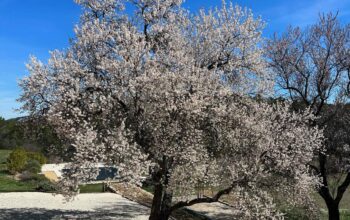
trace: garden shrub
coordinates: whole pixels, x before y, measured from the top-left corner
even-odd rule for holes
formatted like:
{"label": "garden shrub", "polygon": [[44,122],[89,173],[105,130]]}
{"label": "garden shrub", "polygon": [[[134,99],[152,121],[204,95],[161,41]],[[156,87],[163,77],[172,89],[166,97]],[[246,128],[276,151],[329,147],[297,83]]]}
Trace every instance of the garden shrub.
{"label": "garden shrub", "polygon": [[53,192],[57,191],[57,186],[53,183],[46,179],[44,180],[42,180],[37,183],[37,185],[36,190],[40,192]]}
{"label": "garden shrub", "polygon": [[28,157],[29,158],[33,160],[38,161],[40,165],[42,165],[47,163],[47,159],[42,153],[36,152],[29,152],[27,153]]}
{"label": "garden shrub", "polygon": [[26,167],[25,165],[25,170],[32,174],[36,174],[40,172],[41,172],[41,165],[39,161],[33,159],[29,159],[27,162]]}
{"label": "garden shrub", "polygon": [[18,148],[13,151],[12,151],[7,160],[7,167],[10,173],[14,174],[19,172],[26,171],[30,173],[31,174],[36,174],[40,172],[41,170],[41,166],[47,162],[47,158],[42,154],[38,152],[28,152],[24,149],[22,148]]}
{"label": "garden shrub", "polygon": [[23,171],[27,163],[28,158],[27,153],[23,148],[18,148],[11,152],[7,160],[7,168],[10,173],[15,174],[15,173]]}

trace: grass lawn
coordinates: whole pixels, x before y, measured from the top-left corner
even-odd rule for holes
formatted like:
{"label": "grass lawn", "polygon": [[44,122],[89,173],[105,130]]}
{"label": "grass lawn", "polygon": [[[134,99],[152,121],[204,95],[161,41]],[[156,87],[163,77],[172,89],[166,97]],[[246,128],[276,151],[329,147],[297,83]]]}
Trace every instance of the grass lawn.
{"label": "grass lawn", "polygon": [[154,192],[154,187],[151,185],[144,185],[143,184],[142,189],[148,192],[153,194]]}
{"label": "grass lawn", "polygon": [[25,182],[16,180],[12,177],[3,173],[0,173],[0,192],[26,192],[35,191],[35,189],[37,185],[33,182],[29,181]]}
{"label": "grass lawn", "polygon": [[101,183],[97,183],[99,184],[90,184],[82,185],[78,188],[80,188],[80,193],[100,193],[104,192],[103,184]]}
{"label": "grass lawn", "polygon": [[[348,210],[340,210],[340,220],[350,220],[350,211]],[[328,220],[328,215],[327,210],[322,209],[321,212],[321,220]]]}

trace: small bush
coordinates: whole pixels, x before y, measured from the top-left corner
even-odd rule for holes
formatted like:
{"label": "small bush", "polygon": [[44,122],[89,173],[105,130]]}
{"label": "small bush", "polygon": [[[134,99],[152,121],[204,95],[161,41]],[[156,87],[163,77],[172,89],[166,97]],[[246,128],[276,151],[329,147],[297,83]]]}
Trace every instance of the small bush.
{"label": "small bush", "polygon": [[34,181],[39,182],[46,181],[50,181],[42,174],[33,174],[32,179]]}
{"label": "small bush", "polygon": [[47,158],[42,154],[38,152],[30,152],[24,151],[26,150],[22,148],[18,148],[13,151],[10,154],[7,160],[7,167],[9,172],[13,174],[24,171],[26,171],[32,174],[36,174],[40,172],[41,170],[41,165],[45,164],[47,162]]}
{"label": "small bush", "polygon": [[27,154],[28,158],[32,159],[33,160],[38,161],[40,165],[46,164],[47,162],[47,158],[42,154],[38,152],[28,152]]}
{"label": "small bush", "polygon": [[25,181],[29,181],[33,180],[34,176],[34,174],[27,171],[23,171],[19,176],[20,180]]}
{"label": "small bush", "polygon": [[30,173],[35,174],[39,173],[41,170],[41,165],[39,161],[33,159],[29,159],[26,164],[25,169],[27,171]]}
{"label": "small bush", "polygon": [[13,174],[23,171],[27,163],[28,157],[27,158],[27,153],[24,149],[20,148],[18,148],[11,152],[7,160],[7,167],[9,172]]}
{"label": "small bush", "polygon": [[20,178],[22,181],[31,182],[35,184],[37,184],[41,182],[49,181],[44,175],[40,174],[32,173],[27,172],[29,171],[25,171],[21,173]]}
{"label": "small bush", "polygon": [[57,186],[53,183],[46,179],[47,180],[42,180],[37,183],[36,191],[43,192],[53,192],[57,191]]}

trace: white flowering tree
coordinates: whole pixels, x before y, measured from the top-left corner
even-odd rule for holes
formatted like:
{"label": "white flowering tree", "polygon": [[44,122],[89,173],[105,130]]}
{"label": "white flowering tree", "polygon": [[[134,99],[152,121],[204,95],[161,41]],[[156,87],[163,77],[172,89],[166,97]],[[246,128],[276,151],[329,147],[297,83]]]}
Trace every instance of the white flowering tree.
{"label": "white flowering tree", "polygon": [[350,161],[349,117],[350,67],[350,24],[342,25],[336,15],[330,14],[325,15],[321,15],[318,22],[309,27],[304,30],[290,27],[288,31],[279,36],[277,35],[267,43],[266,52],[271,69],[276,75],[277,88],[279,89],[278,95],[284,98],[294,102],[294,109],[299,110],[306,107],[312,109],[313,114],[319,117],[316,123],[319,127],[324,128],[325,142],[325,153],[317,153],[314,163],[310,164],[314,172],[318,174],[322,180],[322,187],[318,188],[318,192],[323,199],[328,208],[329,218],[333,220],[340,219],[339,206],[345,192],[350,185],[350,171],[349,167]]}
{"label": "white flowering tree", "polygon": [[[30,75],[21,81],[23,109],[33,117],[39,116],[47,121],[61,138],[74,148],[74,154],[71,160],[70,167],[62,186],[66,191],[76,190],[79,183],[97,174],[93,164],[99,162],[118,167],[121,180],[139,184],[142,176],[150,172],[155,190],[150,220],[168,219],[172,212],[180,208],[194,204],[216,202],[224,195],[231,194],[236,198],[237,215],[247,219],[266,218],[284,218],[277,210],[266,186],[274,186],[287,195],[301,195],[318,181],[315,177],[308,175],[306,164],[312,159],[313,152],[321,145],[322,137],[317,128],[310,128],[307,123],[314,119],[308,114],[289,113],[287,105],[270,105],[256,102],[244,95],[251,93],[256,93],[269,87],[264,70],[265,66],[260,47],[263,24],[259,19],[255,19],[250,11],[236,6],[223,4],[222,8],[191,15],[181,7],[182,0],[135,0],[127,1],[105,0],[77,0],[85,10],[76,29],[76,37],[65,52],[54,51],[47,65],[33,57],[28,65]],[[193,194],[199,184],[217,189],[213,196],[193,199]],[[135,12],[130,17],[123,9],[131,3]]]}

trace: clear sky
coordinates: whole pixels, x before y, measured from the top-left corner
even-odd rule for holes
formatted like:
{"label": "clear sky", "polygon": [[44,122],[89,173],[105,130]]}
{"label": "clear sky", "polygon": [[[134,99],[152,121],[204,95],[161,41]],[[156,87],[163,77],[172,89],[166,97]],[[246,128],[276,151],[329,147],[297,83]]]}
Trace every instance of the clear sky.
{"label": "clear sky", "polygon": [[[0,0],[0,116],[7,118],[5,119],[16,117],[21,115],[13,110],[21,105],[15,101],[21,92],[17,85],[17,80],[28,74],[25,68],[29,55],[35,55],[44,62],[48,59],[50,50],[59,49],[63,49],[67,47],[69,38],[74,37],[73,30],[74,25],[78,22],[80,12],[80,8],[71,0]],[[238,0],[233,2],[252,9],[255,15],[260,15],[268,23],[263,36],[269,37],[275,32],[283,32],[289,24],[304,27],[316,21],[320,12],[335,12],[339,11],[339,18],[343,24],[350,23],[350,0]],[[194,13],[201,8],[208,8],[221,5],[221,0],[186,0],[184,6]]]}

